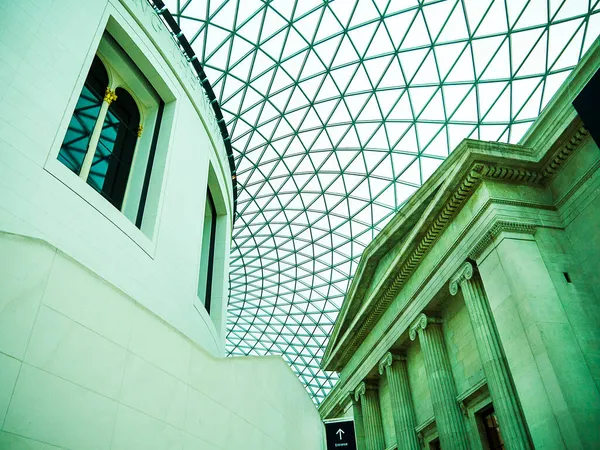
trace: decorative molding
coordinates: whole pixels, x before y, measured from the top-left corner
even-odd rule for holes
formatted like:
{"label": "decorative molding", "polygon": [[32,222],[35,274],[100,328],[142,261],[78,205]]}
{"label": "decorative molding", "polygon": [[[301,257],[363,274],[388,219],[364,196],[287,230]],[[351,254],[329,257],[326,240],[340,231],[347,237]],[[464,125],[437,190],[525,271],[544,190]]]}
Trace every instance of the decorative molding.
{"label": "decorative molding", "polygon": [[[497,221],[482,237],[475,245],[469,254],[469,257],[474,260],[478,258],[483,252],[494,240],[501,232],[509,232],[533,235],[538,225],[509,221]],[[452,293],[452,285],[451,287],[451,293]]]}
{"label": "decorative molding", "polygon": [[600,160],[598,160],[588,168],[584,175],[575,182],[558,200],[555,205],[557,210],[561,210],[568,201],[572,198],[574,193],[578,192],[584,184],[594,176],[600,167]]}
{"label": "decorative molding", "polygon": [[[525,162],[531,168],[515,167],[507,164],[520,164],[514,160],[504,163],[474,162],[464,177],[425,232],[422,238],[409,254],[389,272],[397,275],[388,279],[377,292],[372,293],[373,304],[362,312],[354,328],[348,328],[345,332],[349,340],[336,349],[339,353],[333,366],[334,370],[341,370],[376,324],[429,251],[483,180],[488,179],[537,186],[545,184],[555,174],[568,158],[590,134],[581,126],[572,131],[566,130],[570,135],[565,138],[567,142],[558,149],[548,163]],[[497,223],[474,248],[470,255],[474,260],[501,231],[509,231],[532,235],[536,227],[532,225],[506,221]]]}
{"label": "decorative molding", "polygon": [[378,365],[378,370],[380,375],[384,375],[383,374],[387,368],[392,366],[393,362],[398,361],[406,361],[406,356],[403,354],[398,354],[388,351],[381,359]]}
{"label": "decorative molding", "polygon": [[365,380],[364,382],[366,390],[373,390],[377,391],[379,390],[379,386],[377,381],[373,380]]}
{"label": "decorative molding", "polygon": [[345,395],[341,397],[334,411],[339,411],[341,415],[343,413],[345,409],[347,404],[350,403],[352,406],[356,401],[354,397],[354,392],[350,391],[345,394]]}
{"label": "decorative molding", "polygon": [[478,397],[482,394],[488,392],[487,384],[487,380],[483,378],[475,384],[456,397],[456,400],[460,407],[464,415],[467,416],[468,412],[469,405]]}
{"label": "decorative molding", "polygon": [[451,279],[449,285],[450,292],[452,296],[456,295],[458,291],[461,284],[466,281],[472,279],[474,271],[473,266],[470,262],[465,262],[458,270]]}
{"label": "decorative molding", "polygon": [[567,142],[559,148],[543,168],[541,172],[545,178],[551,178],[557,173],[559,169],[573,152],[580,147],[580,145],[590,136],[588,131],[582,124],[579,127],[575,129],[567,140]]}
{"label": "decorative molding", "polygon": [[441,319],[429,316],[423,313],[421,313],[413,322],[409,329],[409,336],[412,342],[415,340],[417,335],[420,330],[425,330],[429,323],[441,324],[442,320]]}
{"label": "decorative molding", "polygon": [[143,129],[143,125],[141,123],[138,127],[137,132],[137,136],[138,138],[142,136]]}
{"label": "decorative molding", "polygon": [[425,420],[415,428],[415,432],[418,434],[422,434],[425,430],[434,424],[435,424],[435,416],[430,416],[429,418]]}
{"label": "decorative molding", "polygon": [[365,395],[366,391],[366,384],[364,381],[360,383],[357,386],[354,391],[354,396],[356,402],[360,401],[361,396]]}
{"label": "decorative molding", "polygon": [[109,105],[112,103],[117,100],[118,96],[116,94],[115,90],[111,90],[108,86],[105,91],[105,94],[103,100],[105,102]]}
{"label": "decorative molding", "polygon": [[393,357],[391,352],[387,352],[384,356],[380,361],[378,365],[378,370],[380,375],[383,375],[387,368],[391,366],[393,361]]}

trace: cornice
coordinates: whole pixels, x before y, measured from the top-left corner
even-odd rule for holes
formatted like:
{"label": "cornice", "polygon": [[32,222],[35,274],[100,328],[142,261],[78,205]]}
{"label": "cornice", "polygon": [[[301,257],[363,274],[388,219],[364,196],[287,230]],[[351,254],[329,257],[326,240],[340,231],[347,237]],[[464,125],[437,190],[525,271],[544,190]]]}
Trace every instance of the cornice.
{"label": "cornice", "polygon": [[[340,371],[373,328],[429,251],[483,180],[492,180],[534,186],[545,185],[556,173],[572,154],[590,136],[578,117],[557,141],[557,145],[547,154],[551,155],[542,161],[527,161],[516,157],[484,161],[480,158],[471,162],[462,179],[443,205],[435,218],[423,234],[417,245],[388,272],[391,276],[386,279],[377,290],[371,293],[363,302],[366,306],[359,312],[360,316],[345,331],[343,335],[337,336],[330,341],[323,364],[326,369]],[[532,233],[534,229],[522,224],[504,222],[499,224],[473,249],[473,254],[479,254],[503,228],[508,229],[512,227],[512,231]]]}
{"label": "cornice", "polygon": [[[482,237],[473,248],[468,256],[475,261],[501,232],[509,232],[534,235],[537,225],[511,221],[497,221]],[[452,295],[456,295],[452,291],[452,284],[451,286],[451,291]]]}
{"label": "cornice", "polygon": [[560,168],[576,149],[580,147],[583,141],[589,137],[589,131],[580,122],[564,143],[562,144],[550,159],[544,166],[541,171],[542,174],[545,179],[550,179],[558,172]]}

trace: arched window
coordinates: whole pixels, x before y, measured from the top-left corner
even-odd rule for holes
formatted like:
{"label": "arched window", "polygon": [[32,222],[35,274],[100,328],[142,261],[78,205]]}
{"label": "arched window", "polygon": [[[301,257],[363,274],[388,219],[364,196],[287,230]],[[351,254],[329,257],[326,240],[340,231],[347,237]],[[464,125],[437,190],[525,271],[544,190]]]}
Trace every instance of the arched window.
{"label": "arched window", "polygon": [[104,95],[109,83],[108,74],[103,64],[99,58],[95,56],[90,70],[79,98],[77,104],[59,153],[58,158],[62,163],[75,173],[79,174],[88,148],[93,129],[100,113]]}
{"label": "arched window", "polygon": [[94,156],[87,183],[109,200],[116,208],[121,209],[138,137],[140,131],[140,113],[134,99],[125,89],[117,88],[115,92],[117,99],[110,104]]}
{"label": "arched window", "polygon": [[[56,158],[85,183],[76,182],[71,174],[66,174],[73,189],[88,200],[94,207],[105,208],[95,192],[90,192],[91,187],[145,233],[153,233],[154,215],[144,222],[144,213],[149,192],[152,188],[152,208],[156,207],[154,192],[158,192],[158,184],[162,176],[158,171],[156,180],[151,177],[158,141],[164,103],[149,81],[111,35],[106,32],[101,40],[69,124],[67,132]],[[117,217],[106,211],[105,216]]]}

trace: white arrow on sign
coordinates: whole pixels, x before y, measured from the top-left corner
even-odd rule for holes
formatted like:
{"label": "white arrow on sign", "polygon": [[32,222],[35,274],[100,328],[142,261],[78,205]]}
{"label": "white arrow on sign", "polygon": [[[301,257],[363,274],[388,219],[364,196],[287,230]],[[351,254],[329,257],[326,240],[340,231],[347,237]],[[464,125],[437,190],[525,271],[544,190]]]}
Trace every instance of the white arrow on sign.
{"label": "white arrow on sign", "polygon": [[336,433],[336,434],[340,434],[339,435],[340,440],[342,440],[342,435],[345,433],[341,428],[337,430]]}

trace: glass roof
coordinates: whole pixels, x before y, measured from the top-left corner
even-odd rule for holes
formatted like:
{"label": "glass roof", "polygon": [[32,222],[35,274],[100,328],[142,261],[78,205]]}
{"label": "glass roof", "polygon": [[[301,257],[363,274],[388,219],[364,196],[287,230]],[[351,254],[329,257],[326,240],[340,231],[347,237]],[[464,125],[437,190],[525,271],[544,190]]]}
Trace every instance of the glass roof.
{"label": "glass roof", "polygon": [[336,382],[336,375],[323,372],[318,365],[362,250],[464,137],[517,143],[596,37],[600,29],[599,1],[577,0],[456,0],[438,1],[396,0],[171,0],[166,2],[201,61],[220,103],[232,138],[239,185],[238,214],[233,232],[227,347],[233,355],[282,354],[318,404]]}

